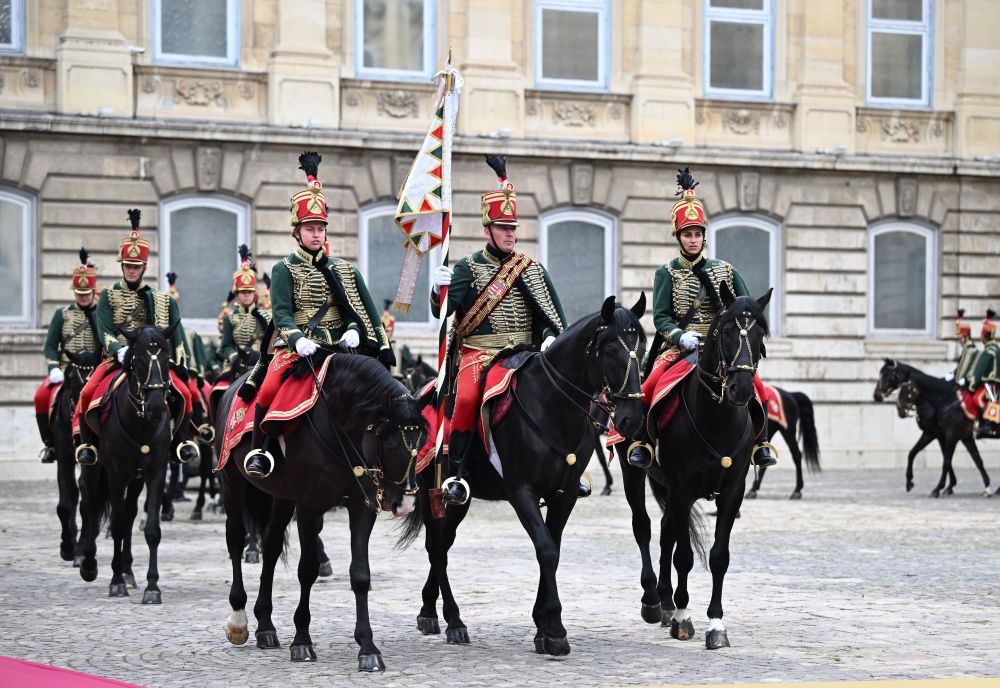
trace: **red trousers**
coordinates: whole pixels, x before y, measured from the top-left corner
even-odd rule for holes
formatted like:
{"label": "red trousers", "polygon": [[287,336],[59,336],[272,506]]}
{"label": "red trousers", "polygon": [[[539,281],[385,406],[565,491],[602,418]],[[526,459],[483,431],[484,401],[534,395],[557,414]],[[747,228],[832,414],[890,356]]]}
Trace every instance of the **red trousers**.
{"label": "red trousers", "polygon": [[36,415],[48,413],[51,400],[52,391],[57,388],[57,385],[52,385],[46,378],[37,389],[34,398],[34,406]]}
{"label": "red trousers", "polygon": [[476,429],[476,424],[482,401],[483,368],[494,356],[496,352],[463,347],[461,351],[454,408],[450,423],[450,430],[465,431],[472,431]]}
{"label": "red trousers", "polygon": [[[81,391],[80,396],[73,420],[73,431],[75,435],[79,433],[81,415],[84,415],[91,404],[97,390],[103,388],[102,384],[111,372],[113,360],[109,359],[101,363],[92,373]],[[191,414],[193,409],[191,390],[172,369],[169,374],[172,387],[184,398],[185,414]]]}

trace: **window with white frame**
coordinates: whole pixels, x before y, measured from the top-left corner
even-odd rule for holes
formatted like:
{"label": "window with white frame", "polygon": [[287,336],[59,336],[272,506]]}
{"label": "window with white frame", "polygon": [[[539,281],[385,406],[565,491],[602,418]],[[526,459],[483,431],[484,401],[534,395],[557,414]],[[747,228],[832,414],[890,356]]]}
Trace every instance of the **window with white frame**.
{"label": "window with white frame", "polygon": [[167,289],[166,273],[174,271],[177,275],[177,287],[180,297],[180,311],[185,322],[193,321],[196,329],[214,329],[220,303],[231,289],[232,273],[239,267],[238,246],[242,243],[249,244],[249,206],[244,202],[229,198],[207,195],[192,195],[167,200],[162,203],[160,213],[160,288]]}
{"label": "window with white frame", "polygon": [[535,82],[539,88],[602,90],[608,89],[609,33],[609,10],[607,0],[535,0],[534,26]]}
{"label": "window with white frame", "polygon": [[729,262],[740,273],[752,297],[757,298],[765,294],[769,289],[774,288],[768,307],[768,321],[772,334],[780,333],[781,295],[780,265],[781,249],[780,225],[772,220],[761,216],[740,214],[713,218],[709,225],[708,250],[712,257]]}
{"label": "window with white frame", "polygon": [[233,67],[239,64],[240,0],[153,0],[151,8],[154,62],[207,66]]}
{"label": "window with white frame", "polygon": [[426,79],[433,75],[435,46],[435,3],[431,0],[355,0],[355,8],[357,71],[359,77],[382,79]]}
{"label": "window with white frame", "polygon": [[769,99],[772,95],[773,13],[773,0],[705,0],[704,39],[704,90],[706,96],[740,98],[752,97]]}
{"label": "window with white frame", "polygon": [[24,0],[0,0],[0,54],[7,53],[19,53],[23,51]]}
{"label": "window with white frame", "polygon": [[[377,205],[362,209],[359,215],[359,234],[358,267],[376,306],[380,310],[395,299],[404,254],[405,237],[394,220],[396,208],[394,203]],[[423,257],[413,294],[412,309],[407,313],[395,313],[396,323],[397,332],[433,332],[436,327],[430,308],[430,268],[440,262],[440,250],[434,249]]]}
{"label": "window with white frame", "polygon": [[895,107],[930,106],[932,0],[869,0],[867,23],[867,97],[869,104]]}
{"label": "window with white frame", "polygon": [[0,325],[32,325],[34,320],[35,254],[35,202],[33,197],[16,190],[0,187],[0,245],[3,249],[0,253],[0,282],[5,288],[5,298],[0,300]]}
{"label": "window with white frame", "polygon": [[600,309],[602,303],[608,296],[616,293],[616,242],[614,217],[599,211],[577,208],[552,211],[542,216],[539,222],[539,259],[549,274],[562,305],[569,324]]}
{"label": "window with white frame", "polygon": [[934,336],[934,329],[937,286],[936,233],[927,227],[903,221],[890,221],[870,227],[868,251],[869,269],[868,299],[869,329],[873,334],[898,335]]}

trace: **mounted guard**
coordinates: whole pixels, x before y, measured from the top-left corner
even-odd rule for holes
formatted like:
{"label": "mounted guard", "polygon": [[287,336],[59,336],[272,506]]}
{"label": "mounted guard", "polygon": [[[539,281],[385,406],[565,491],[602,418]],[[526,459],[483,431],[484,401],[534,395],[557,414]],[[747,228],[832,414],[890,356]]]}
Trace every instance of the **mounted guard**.
{"label": "mounted guard", "polygon": [[[266,349],[274,349],[273,357],[259,361],[239,392],[241,398],[248,402],[256,396],[252,449],[246,456],[244,466],[249,475],[262,478],[269,476],[277,464],[269,440],[281,435],[280,415],[285,420],[293,417],[295,405],[285,389],[282,405],[287,401],[291,409],[286,413],[283,407],[264,422],[282,383],[283,372],[300,357],[309,357],[322,347],[374,356],[389,369],[396,363],[377,310],[360,273],[349,262],[328,255],[326,242],[328,210],[320,181],[317,177],[321,156],[314,152],[306,152],[299,156],[300,167],[306,174],[308,186],[291,197],[292,235],[299,247],[273,266],[271,272],[272,316],[276,339],[264,342]],[[316,390],[316,380],[310,380],[309,384],[296,387],[305,398]]]}
{"label": "mounted guard", "polygon": [[971,326],[968,322],[963,320],[965,313],[965,309],[958,309],[956,321],[956,337],[962,348],[960,352],[957,364],[953,374],[953,378],[957,387],[956,395],[962,403],[963,411],[971,420],[975,420],[975,415],[969,416],[968,408],[972,407],[972,403],[966,400],[971,397],[969,390],[970,379],[975,369],[977,360],[980,352],[971,335]]}
{"label": "mounted guard", "polygon": [[982,324],[980,338],[985,347],[979,355],[969,383],[969,398],[962,403],[967,416],[972,410],[980,419],[977,436],[995,437],[994,432],[1000,428],[1000,370],[1000,344],[997,340],[995,318],[996,314],[992,309],[988,309]]}
{"label": "mounted guard", "polygon": [[243,244],[239,246],[241,264],[239,269],[233,273],[231,290],[237,302],[236,306],[225,314],[222,320],[222,331],[219,352],[225,361],[226,369],[231,369],[240,350],[257,349],[271,320],[271,312],[261,307],[259,300],[257,278],[252,255],[247,245]]}

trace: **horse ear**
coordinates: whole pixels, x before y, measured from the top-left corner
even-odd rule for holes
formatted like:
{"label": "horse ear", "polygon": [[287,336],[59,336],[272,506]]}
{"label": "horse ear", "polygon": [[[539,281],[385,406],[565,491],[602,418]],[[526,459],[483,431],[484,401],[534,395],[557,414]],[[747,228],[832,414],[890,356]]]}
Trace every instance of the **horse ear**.
{"label": "horse ear", "polygon": [[763,342],[761,342],[760,347],[761,358],[766,358],[766,347]]}
{"label": "horse ear", "polygon": [[172,340],[177,328],[180,324],[180,320],[178,319],[171,325],[167,327],[164,331],[164,335],[168,341]]}
{"label": "horse ear", "polygon": [[615,300],[615,296],[613,295],[607,297],[602,306],[601,315],[605,323],[610,323],[616,306]]}
{"label": "horse ear", "polygon": [[121,325],[117,325],[115,329],[120,335],[124,336],[129,343],[132,344],[134,343],[136,338],[136,334],[134,330],[125,330]]}
{"label": "horse ear", "polygon": [[735,296],[726,281],[721,282],[719,292],[723,305],[727,308],[735,302]]}
{"label": "horse ear", "polygon": [[773,287],[768,289],[767,293],[757,299],[758,304],[762,310],[766,310],[768,304],[773,292]]}
{"label": "horse ear", "polygon": [[893,367],[895,364],[893,360],[887,357],[884,360],[885,365],[889,367]]}
{"label": "horse ear", "polygon": [[633,314],[638,318],[642,318],[645,313],[646,307],[646,300],[645,293],[646,292],[642,291],[636,303],[630,309]]}

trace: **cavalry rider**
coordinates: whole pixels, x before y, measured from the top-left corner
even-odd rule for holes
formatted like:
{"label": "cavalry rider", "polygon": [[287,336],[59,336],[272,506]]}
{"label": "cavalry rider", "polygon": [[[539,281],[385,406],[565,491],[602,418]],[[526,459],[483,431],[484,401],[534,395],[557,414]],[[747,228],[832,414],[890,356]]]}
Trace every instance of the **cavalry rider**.
{"label": "cavalry rider", "polygon": [[222,332],[219,353],[226,363],[227,370],[231,368],[241,349],[258,349],[266,329],[271,320],[271,312],[261,308],[258,302],[257,280],[249,248],[244,244],[239,247],[241,266],[232,276],[233,281],[231,289],[237,301],[236,307],[224,315],[222,322]]}
{"label": "cavalry rider", "polygon": [[[679,358],[697,350],[717,314],[723,308],[719,294],[720,285],[725,281],[735,296],[751,296],[740,273],[726,261],[708,258],[703,254],[706,244],[707,216],[702,203],[695,195],[694,189],[697,184],[686,167],[677,177],[681,199],[672,207],[672,236],[678,241],[680,254],[657,270],[654,276],[653,299],[654,326],[665,348],[661,352],[651,351],[650,356],[657,356],[651,371],[642,386],[647,411],[653,404],[658,383],[666,370]],[[632,466],[646,468],[652,464],[653,448],[649,440],[648,422],[629,447],[627,461]],[[765,428],[753,450],[751,462],[761,466],[773,466],[776,462],[767,442],[766,416],[765,412]],[[761,403],[766,398],[760,376],[755,376],[754,385]],[[691,364],[678,360],[675,374],[691,369]],[[615,443],[624,439],[619,437],[609,441]]]}
{"label": "cavalry rider", "polygon": [[980,338],[985,347],[978,357],[972,374],[969,379],[969,391],[972,401],[963,403],[963,409],[969,418],[975,418],[981,409],[986,406],[986,401],[984,384],[989,383],[995,384],[1000,383],[1000,344],[997,340],[996,333],[996,324],[993,320],[997,315],[992,309],[988,309],[982,324]]}
{"label": "cavalry rider", "polygon": [[[126,338],[119,334],[117,328],[128,331],[147,324],[166,329],[177,323],[171,343],[172,347],[170,376],[173,389],[183,398],[186,414],[192,413],[192,399],[188,386],[181,377],[188,355],[183,327],[178,322],[180,318],[177,302],[166,293],[155,290],[142,283],[149,255],[149,242],[139,234],[140,210],[131,208],[128,212],[132,232],[122,239],[117,260],[122,264],[123,280],[102,291],[96,310],[98,336],[109,357],[93,371],[81,393],[74,420],[74,431],[79,433],[79,443],[76,450],[76,460],[82,465],[94,465],[98,459],[95,433],[81,417],[86,413],[96,392],[106,377],[114,373],[124,360],[128,347]],[[199,456],[197,445],[189,440],[185,422],[174,431],[180,442],[176,448],[179,461],[186,462]]]}
{"label": "cavalry rider", "polygon": [[[200,334],[193,329],[184,328],[184,340],[186,347],[186,354],[185,358],[188,374],[187,386],[191,396],[194,412],[190,417],[197,425],[198,432],[205,441],[210,442],[214,437],[214,428],[208,421],[208,409],[202,388],[206,374],[210,372],[213,365]],[[179,305],[181,298],[176,285],[178,275],[174,272],[168,272],[166,276],[168,283],[168,295]]]}
{"label": "cavalry rider", "polygon": [[953,375],[953,379],[962,391],[958,392],[961,399],[964,390],[967,386],[969,377],[974,370],[979,351],[971,336],[971,325],[963,320],[965,309],[958,309],[956,321],[956,336],[962,349]]}
{"label": "cavalry rider", "polygon": [[34,398],[35,411],[38,427],[44,446],[40,454],[41,463],[51,463],[56,461],[52,432],[49,422],[49,411],[52,391],[64,380],[64,368],[67,360],[62,353],[92,355],[96,361],[99,357],[102,349],[98,335],[95,317],[96,299],[96,270],[90,261],[86,249],[80,248],[80,265],[73,270],[72,286],[75,297],[75,303],[55,311],[50,322],[44,348],[48,372],[46,380],[39,386]]}
{"label": "cavalry rider", "polygon": [[454,269],[441,265],[433,271],[431,306],[435,318],[441,316],[440,288],[447,285],[447,313],[456,312],[453,328],[454,350],[460,351],[456,377],[453,370],[448,379],[455,380],[454,407],[450,420],[450,436],[445,440],[449,455],[458,462],[457,476],[444,482],[444,498],[447,503],[462,504],[469,498],[469,487],[463,478],[463,462],[474,442],[482,395],[483,369],[502,350],[519,345],[531,345],[544,351],[565,328],[566,320],[556,292],[544,267],[515,250],[517,226],[515,186],[506,177],[506,155],[486,155],[486,161],[497,175],[498,189],[483,194],[481,198],[483,233],[487,242],[485,248],[456,261]]}
{"label": "cavalry rider", "polygon": [[284,368],[299,358],[311,356],[321,347],[361,353],[375,357],[388,368],[395,366],[395,360],[375,306],[360,273],[347,261],[329,256],[326,249],[328,211],[320,182],[317,178],[321,155],[307,151],[299,157],[300,167],[307,175],[307,188],[293,195],[291,201],[292,236],[299,246],[295,251],[276,263],[271,270],[272,319],[277,339],[272,344],[277,350],[269,366],[263,356],[240,390],[240,397],[248,403],[256,393],[257,401],[251,450],[245,458],[244,466],[249,476],[267,477],[275,467],[274,457],[268,449],[270,438],[261,427],[270,405],[279,389]]}

